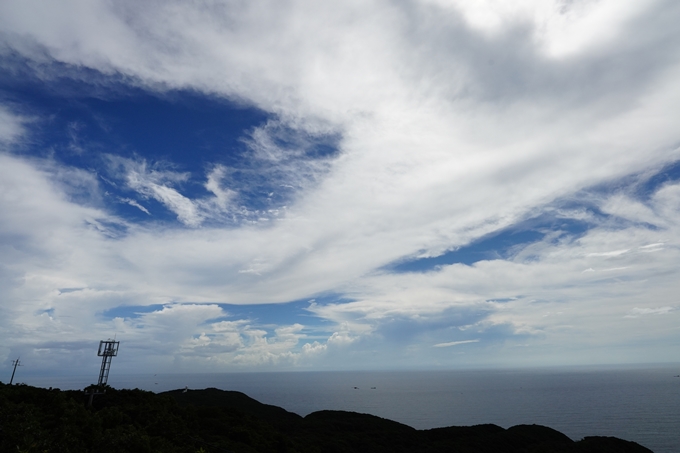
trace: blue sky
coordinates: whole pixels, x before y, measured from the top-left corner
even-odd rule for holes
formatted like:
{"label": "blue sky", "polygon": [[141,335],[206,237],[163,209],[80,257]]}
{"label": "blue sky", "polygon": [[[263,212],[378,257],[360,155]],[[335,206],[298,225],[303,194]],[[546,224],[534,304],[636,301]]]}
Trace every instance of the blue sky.
{"label": "blue sky", "polygon": [[190,2],[142,3],[5,1],[0,8],[0,360],[7,368],[16,357],[37,373],[97,367],[96,343],[115,335],[121,342],[119,372],[190,372],[361,369],[437,369],[661,362],[680,362],[680,265],[680,65],[679,6],[667,1],[464,1],[268,2]]}

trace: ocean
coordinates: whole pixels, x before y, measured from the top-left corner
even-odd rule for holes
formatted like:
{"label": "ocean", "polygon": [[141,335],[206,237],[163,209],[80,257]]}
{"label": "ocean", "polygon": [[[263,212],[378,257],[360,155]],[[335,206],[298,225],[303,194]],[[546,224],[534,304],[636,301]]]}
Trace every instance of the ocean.
{"label": "ocean", "polygon": [[[315,411],[327,409],[366,413],[400,422],[418,429],[491,423],[507,428],[519,424],[539,424],[553,428],[576,440],[589,436],[612,436],[634,441],[658,453],[680,453],[680,379],[679,365],[647,368],[568,368],[517,370],[433,371],[274,372],[268,373],[117,375],[112,371],[108,383],[117,388],[139,388],[157,392],[179,388],[215,388],[240,391],[263,403],[279,406],[303,416]],[[77,378],[27,378],[21,382],[42,387],[82,388],[93,379],[80,383]]]}

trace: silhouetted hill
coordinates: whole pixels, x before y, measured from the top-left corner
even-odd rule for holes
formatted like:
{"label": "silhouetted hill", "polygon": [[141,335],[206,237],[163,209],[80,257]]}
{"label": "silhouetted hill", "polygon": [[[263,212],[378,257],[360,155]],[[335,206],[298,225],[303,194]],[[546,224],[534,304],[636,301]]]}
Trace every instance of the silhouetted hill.
{"label": "silhouetted hill", "polygon": [[140,390],[118,390],[108,387],[105,394],[97,396],[91,409],[86,407],[87,396],[84,392],[36,388],[24,385],[8,386],[0,383],[0,452],[98,452],[157,452],[170,453],[223,452],[358,453],[405,452],[444,453],[651,453],[636,443],[610,437],[591,437],[575,442],[560,432],[539,425],[520,425],[505,429],[495,425],[484,425],[417,430],[409,426],[375,416],[342,411],[319,411],[303,417],[275,406],[263,404],[242,393],[211,388],[203,390],[178,390],[157,394]]}
{"label": "silhouetted hill", "polygon": [[158,395],[168,395],[175,399],[180,406],[184,406],[191,405],[209,407],[222,407],[232,409],[253,416],[261,418],[265,420],[278,422],[283,421],[299,421],[303,418],[297,414],[289,412],[280,407],[261,403],[243,393],[235,391],[227,391],[214,388],[208,388],[203,390],[175,390],[161,393]]}

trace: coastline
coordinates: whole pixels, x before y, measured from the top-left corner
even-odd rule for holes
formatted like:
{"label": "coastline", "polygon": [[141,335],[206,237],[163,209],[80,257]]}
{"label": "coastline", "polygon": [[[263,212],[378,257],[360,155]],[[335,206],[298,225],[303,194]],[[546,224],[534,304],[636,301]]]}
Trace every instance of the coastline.
{"label": "coastline", "polygon": [[73,451],[182,451],[251,451],[255,452],[286,451],[300,453],[322,451],[350,452],[359,451],[389,452],[410,451],[436,452],[453,450],[460,452],[494,451],[512,453],[523,451],[566,452],[612,451],[635,453],[648,453],[652,451],[636,443],[612,437],[587,437],[576,442],[553,428],[537,425],[517,425],[507,429],[491,424],[459,426],[421,430],[390,420],[372,415],[353,412],[325,410],[302,416],[273,405],[264,404],[240,392],[211,388],[199,390],[180,389],[156,394],[150,391],[108,388],[105,393],[96,397],[91,408],[86,408],[84,391],[44,389],[23,384],[11,386],[0,383],[0,414],[0,445],[3,449],[16,447],[23,451],[56,451],[53,446],[59,445]]}

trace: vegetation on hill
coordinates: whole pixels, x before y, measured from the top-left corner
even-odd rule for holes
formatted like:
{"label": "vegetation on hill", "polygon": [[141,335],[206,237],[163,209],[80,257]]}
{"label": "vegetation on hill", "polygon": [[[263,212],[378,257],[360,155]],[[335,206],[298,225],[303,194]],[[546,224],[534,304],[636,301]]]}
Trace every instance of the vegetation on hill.
{"label": "vegetation on hill", "polygon": [[165,453],[228,452],[240,453],[257,452],[325,453],[372,452],[542,453],[650,453],[647,449],[635,443],[609,437],[589,437],[577,442],[552,429],[536,425],[521,425],[506,429],[493,425],[485,425],[418,430],[396,422],[370,415],[339,411],[321,411],[310,414],[304,418],[278,407],[260,403],[239,392],[212,389],[183,391],[179,390],[158,394],[140,390],[117,390],[107,386],[105,394],[97,396],[92,407],[87,407],[86,392],[36,388],[24,385],[9,386],[0,383],[0,452],[45,452],[56,453],[95,452],[161,452]]}

